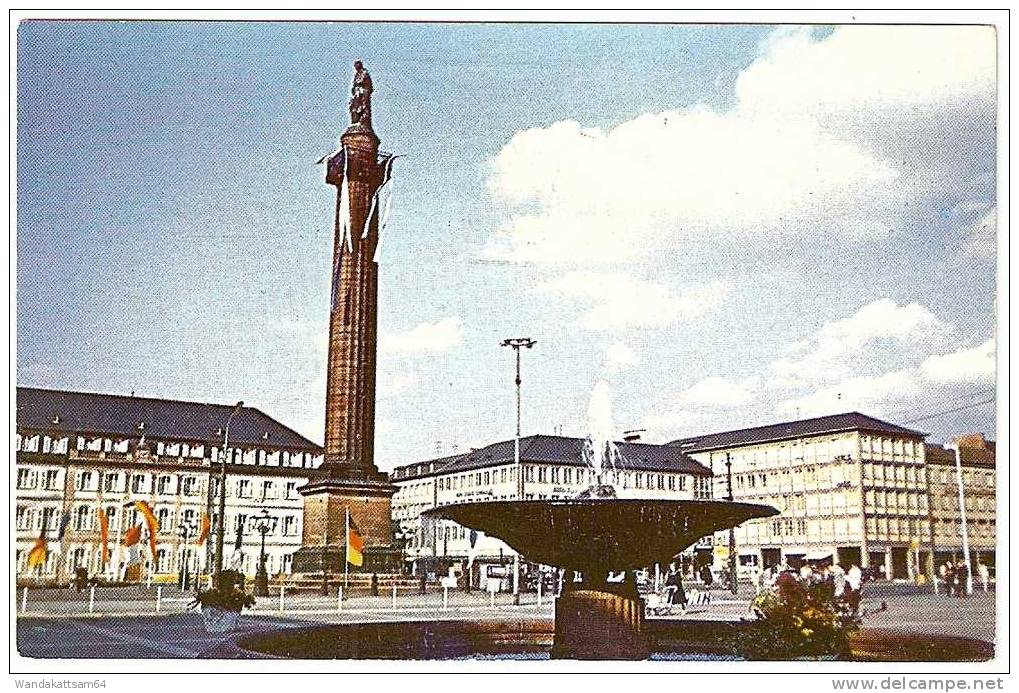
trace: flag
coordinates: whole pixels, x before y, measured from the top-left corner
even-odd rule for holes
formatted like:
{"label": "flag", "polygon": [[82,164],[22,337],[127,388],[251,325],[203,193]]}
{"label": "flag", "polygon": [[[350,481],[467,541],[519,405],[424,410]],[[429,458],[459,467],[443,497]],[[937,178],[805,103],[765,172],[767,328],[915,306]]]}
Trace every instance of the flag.
{"label": "flag", "polygon": [[139,548],[139,544],[141,539],[142,525],[136,525],[124,532],[123,545],[128,548],[127,555],[125,562],[125,568],[137,564],[141,563]]}
{"label": "flag", "polygon": [[211,527],[211,523],[209,515],[207,513],[203,513],[203,515],[200,528],[199,533],[194,543],[199,546],[203,545],[207,539],[209,535]]}
{"label": "flag", "polygon": [[382,184],[376,193],[376,197],[384,186],[387,188],[387,196],[385,206],[378,227],[378,237],[373,262],[378,263],[381,257],[381,242],[382,234],[387,224],[390,213],[393,196],[393,189],[395,184],[392,179],[392,174],[393,164],[399,156],[391,156],[387,161]]}
{"label": "flag", "polygon": [[363,555],[364,545],[363,540],[357,527],[350,515],[348,510],[348,520],[346,550],[346,561],[352,565],[359,567],[363,565]]}
{"label": "flag", "polygon": [[366,239],[369,235],[371,221],[378,206],[380,194],[382,190],[391,179],[393,163],[398,156],[391,155],[387,155],[381,164],[383,168],[383,175],[382,180],[373,195],[370,208],[364,224],[363,232],[361,238]]}
{"label": "flag", "polygon": [[101,565],[105,568],[109,558],[108,542],[109,528],[109,523],[107,514],[101,506],[98,509],[98,518],[100,534],[101,554]]}
{"label": "flag", "polygon": [[153,565],[155,565],[156,555],[156,547],[157,533],[159,529],[159,523],[148,503],[144,501],[136,501],[135,506],[143,516],[148,530],[148,539]]}
{"label": "flag", "polygon": [[[350,194],[348,180],[348,176],[344,175],[340,188],[338,199],[338,214],[342,239],[351,254],[353,254],[353,247],[352,230],[350,227]],[[346,161],[347,157],[347,153],[344,149],[345,171],[348,167]]]}
{"label": "flag", "polygon": [[39,536],[34,544],[27,557],[26,565],[29,570],[37,566],[44,566],[46,562],[48,554],[48,544],[46,536],[45,522]]}
{"label": "flag", "polygon": [[135,525],[127,530],[124,534],[123,539],[123,546],[128,547],[135,546],[140,542],[141,536],[142,525]]}

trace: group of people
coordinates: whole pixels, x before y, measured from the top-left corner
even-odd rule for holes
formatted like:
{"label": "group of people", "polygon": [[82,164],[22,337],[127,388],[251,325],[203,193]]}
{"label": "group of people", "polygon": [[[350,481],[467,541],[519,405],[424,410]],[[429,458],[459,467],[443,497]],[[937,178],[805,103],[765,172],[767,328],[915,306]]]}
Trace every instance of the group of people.
{"label": "group of people", "polygon": [[[954,562],[948,561],[939,567],[938,574],[945,586],[948,594],[962,599],[967,595],[971,579],[969,563],[965,561]],[[984,591],[987,592],[990,579],[988,566],[979,560],[976,567],[977,575],[982,582]]]}
{"label": "group of people", "polygon": [[812,566],[808,563],[803,564],[798,571],[787,564],[783,563],[771,567],[762,572],[758,586],[763,590],[772,589],[786,581],[798,581],[807,585],[829,584],[835,598],[845,602],[854,614],[859,613],[864,577],[862,569],[854,563],[847,571],[839,564],[825,564]]}

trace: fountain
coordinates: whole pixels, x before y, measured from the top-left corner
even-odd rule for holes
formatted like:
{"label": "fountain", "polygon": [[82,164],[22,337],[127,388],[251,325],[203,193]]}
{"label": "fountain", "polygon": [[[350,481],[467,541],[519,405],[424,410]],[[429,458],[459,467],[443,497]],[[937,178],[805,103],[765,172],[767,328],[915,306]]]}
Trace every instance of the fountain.
{"label": "fountain", "polygon": [[[644,612],[632,571],[636,569],[669,562],[701,537],[739,525],[750,519],[776,515],[777,511],[770,506],[724,501],[692,500],[674,501],[616,497],[616,490],[604,481],[605,468],[626,465],[612,439],[611,406],[608,384],[601,380],[594,388],[588,413],[590,430],[586,457],[594,472],[594,484],[575,498],[537,501],[521,500],[458,504],[431,509],[424,514],[446,519],[498,538],[531,561],[564,569],[563,587],[556,601],[552,657],[575,659],[646,659],[650,652],[644,625]],[[609,573],[624,572],[623,582],[609,582]]]}

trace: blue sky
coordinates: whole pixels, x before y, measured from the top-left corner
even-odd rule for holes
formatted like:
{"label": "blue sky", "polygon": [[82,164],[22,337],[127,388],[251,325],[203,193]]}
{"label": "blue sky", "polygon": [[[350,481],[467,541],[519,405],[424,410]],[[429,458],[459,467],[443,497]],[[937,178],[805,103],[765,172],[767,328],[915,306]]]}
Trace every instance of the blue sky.
{"label": "blue sky", "polygon": [[[377,460],[382,468],[512,434],[512,361],[500,339],[528,334],[539,342],[525,357],[525,432],[584,433],[587,400],[598,379],[610,382],[618,428],[645,428],[654,440],[852,408],[904,421],[985,399],[994,382],[995,142],[994,34],[980,28],[817,28],[740,26],[312,24],[148,22],[26,22],[18,29],[18,384],[228,402],[242,399],[321,441],[333,191],[313,162],[334,148],[344,126],[352,59],[362,59],[375,79],[374,124],[385,149],[398,153],[395,196],[381,262]],[[984,405],[916,423],[939,440],[965,429],[994,433],[993,407]]]}

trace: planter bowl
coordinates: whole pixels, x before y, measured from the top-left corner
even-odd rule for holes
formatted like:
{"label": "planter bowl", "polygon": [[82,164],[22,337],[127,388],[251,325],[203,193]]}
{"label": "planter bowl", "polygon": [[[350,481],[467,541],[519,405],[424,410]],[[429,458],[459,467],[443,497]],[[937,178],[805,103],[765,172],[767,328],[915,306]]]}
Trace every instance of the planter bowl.
{"label": "planter bowl", "polygon": [[213,634],[221,634],[231,632],[236,628],[240,614],[239,610],[236,611],[209,606],[203,606],[201,610],[204,624],[208,633]]}

